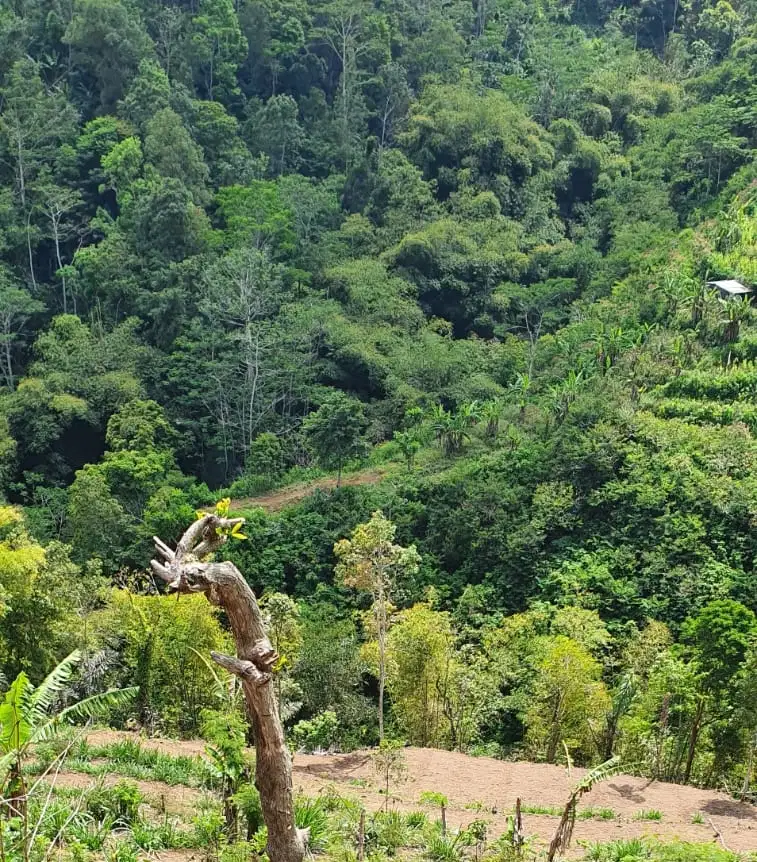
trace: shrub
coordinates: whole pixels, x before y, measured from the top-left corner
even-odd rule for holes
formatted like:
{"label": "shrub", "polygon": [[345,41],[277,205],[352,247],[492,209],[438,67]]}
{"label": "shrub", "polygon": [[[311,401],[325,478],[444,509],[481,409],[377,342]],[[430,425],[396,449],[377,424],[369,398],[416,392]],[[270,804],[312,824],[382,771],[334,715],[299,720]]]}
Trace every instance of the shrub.
{"label": "shrub", "polygon": [[202,812],[193,819],[194,846],[204,849],[204,859],[209,860],[218,859],[221,849],[225,843],[225,821],[220,811],[216,809],[212,809]]}
{"label": "shrub", "polygon": [[296,723],[292,730],[292,738],[297,749],[308,752],[330,748],[336,742],[339,723],[336,713],[331,710],[327,710],[318,714],[309,720],[302,720]]}
{"label": "shrub", "polygon": [[308,845],[311,852],[317,852],[325,847],[329,833],[329,824],[327,814],[320,800],[304,797],[295,800],[295,822],[297,827],[303,829],[309,829],[309,836]]}
{"label": "shrub", "polygon": [[128,826],[138,820],[140,806],[144,801],[144,796],[134,783],[126,781],[121,781],[112,787],[97,787],[87,795],[87,809],[96,820],[103,822],[111,818],[116,825]]}
{"label": "shrub", "polygon": [[279,478],[283,470],[284,458],[284,452],[281,442],[277,436],[270,432],[263,432],[257,436],[251,444],[245,464],[246,472],[264,477],[270,480]]}
{"label": "shrub", "polygon": [[252,784],[245,784],[234,794],[233,799],[234,804],[236,805],[240,815],[245,819],[247,831],[248,841],[263,825],[262,809],[260,795],[256,787]]}

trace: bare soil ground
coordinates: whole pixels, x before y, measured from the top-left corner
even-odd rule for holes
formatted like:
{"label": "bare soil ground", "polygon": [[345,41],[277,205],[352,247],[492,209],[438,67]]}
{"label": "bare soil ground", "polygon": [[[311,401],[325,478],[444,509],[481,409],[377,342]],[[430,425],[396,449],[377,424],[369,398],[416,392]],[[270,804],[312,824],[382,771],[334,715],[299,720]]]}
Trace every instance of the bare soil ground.
{"label": "bare soil ground", "polygon": [[[296,504],[317,490],[334,490],[337,485],[336,477],[325,477],[309,482],[292,485],[254,497],[241,498],[232,500],[232,509],[237,510],[261,507],[270,512],[276,512],[288,506]],[[372,468],[342,478],[341,486],[355,486],[379,483],[385,476],[387,472],[376,468]]]}
{"label": "bare soil ground", "polygon": [[[581,807],[610,808],[615,814],[614,820],[578,820],[574,834],[574,852],[580,852],[580,842],[598,842],[646,835],[687,841],[721,843],[718,832],[726,846],[734,852],[757,852],[757,807],[735,801],[724,793],[664,783],[627,775],[619,775],[599,785],[583,798]],[[576,768],[570,777],[562,767],[524,762],[508,762],[431,749],[406,748],[407,779],[392,786],[390,806],[403,811],[418,810],[422,791],[442,792],[449,799],[448,820],[451,826],[464,826],[476,819],[488,820],[493,837],[506,830],[508,817],[519,795],[524,806],[562,807],[574,783],[586,772]],[[359,798],[369,813],[379,810],[386,803],[368,750],[345,754],[296,755],[294,759],[294,789],[314,796],[332,787],[341,795]],[[541,842],[549,841],[558,821],[556,816],[525,814],[523,819],[526,833]],[[143,745],[175,755],[195,755],[203,752],[203,742],[143,739]],[[110,731],[97,731],[88,736],[90,744],[104,745],[126,735]],[[662,813],[662,821],[638,820],[641,811],[657,810]],[[168,788],[167,794],[199,792],[186,789]],[[693,823],[694,815],[700,815],[704,823]]]}

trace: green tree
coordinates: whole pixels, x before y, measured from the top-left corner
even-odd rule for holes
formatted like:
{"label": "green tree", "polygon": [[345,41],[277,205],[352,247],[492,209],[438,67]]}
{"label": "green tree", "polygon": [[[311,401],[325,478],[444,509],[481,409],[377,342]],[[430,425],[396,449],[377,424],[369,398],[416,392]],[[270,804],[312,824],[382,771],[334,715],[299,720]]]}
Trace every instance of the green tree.
{"label": "green tree", "polygon": [[444,746],[463,751],[476,739],[484,722],[494,714],[499,704],[499,698],[492,680],[473,651],[457,645],[449,614],[435,610],[427,604],[417,604],[398,614],[389,632],[387,642],[388,669],[387,686],[399,727],[412,743],[421,746]]}
{"label": "green tree", "polygon": [[241,30],[238,18],[231,0],[201,0],[198,13],[192,19],[192,29],[191,42],[194,54],[194,64],[197,75],[209,99],[214,100],[214,92],[218,87],[227,98],[237,92],[236,75],[237,66],[243,59],[247,51],[247,42]]}
{"label": "green tree", "polygon": [[177,605],[175,597],[134,595],[124,590],[113,589],[108,595],[105,607],[95,612],[92,618],[92,629],[96,645],[116,650],[120,660],[118,678],[135,682],[140,689],[136,707],[139,720],[149,728],[162,727],[171,733],[199,732],[202,709],[217,709],[215,678],[208,664],[199,657],[213,650],[226,650],[228,640],[221,627],[217,611],[199,596],[183,597]]}
{"label": "green tree", "polygon": [[92,76],[99,96],[99,106],[106,109],[115,105],[125,92],[130,81],[137,72],[141,61],[149,57],[152,50],[151,40],[140,24],[133,16],[130,9],[118,0],[77,0],[74,6],[73,14],[63,36],[63,41],[70,46],[74,60],[78,68]]}
{"label": "green tree", "polygon": [[268,157],[270,173],[274,176],[290,172],[298,167],[301,159],[301,153],[305,138],[304,131],[299,121],[297,104],[294,98],[287,94],[274,95],[262,106],[254,112],[246,124],[246,136],[253,152],[265,153]]}
{"label": "green tree", "polygon": [[[94,567],[80,568],[72,563],[68,547],[54,540],[43,547],[29,535],[26,521],[15,507],[0,507],[0,673],[10,679],[25,670],[36,683],[62,656],[79,644],[86,624],[82,619],[85,610],[96,597],[102,581]],[[39,638],[36,634],[40,626],[44,627],[46,638]]]}
{"label": "green tree", "polygon": [[387,636],[387,688],[391,698],[392,708],[402,732],[411,743],[423,747],[436,747],[446,742],[441,700],[442,690],[448,674],[453,644],[453,632],[448,614],[434,610],[426,604],[417,604],[397,615]]}
{"label": "green tree", "polygon": [[334,553],[338,560],[335,572],[345,585],[370,593],[372,600],[372,615],[377,637],[379,694],[378,707],[379,738],[384,739],[384,692],[387,676],[387,636],[389,628],[392,589],[397,576],[409,577],[418,570],[420,559],[414,545],[406,548],[394,543],[396,528],[380,511],[375,511],[369,521],[356,527],[350,539],[342,539],[334,545]]}
{"label": "green tree", "polygon": [[554,763],[562,742],[582,758],[590,762],[597,749],[604,719],[610,701],[601,678],[602,666],[579,644],[559,634],[545,645],[544,653],[536,669],[536,675],[530,688],[530,704],[524,716],[530,746],[550,763]]}
{"label": "green tree", "polygon": [[700,677],[700,691],[695,715],[691,725],[687,756],[683,774],[683,783],[687,784],[691,776],[699,735],[709,708],[722,709],[733,697],[733,686],[749,649],[757,635],[757,620],[753,612],[735,600],[724,599],[709,603],[695,616],[687,620],[682,631],[682,639],[699,671]]}
{"label": "green tree", "polygon": [[22,345],[25,325],[31,316],[44,310],[44,305],[33,297],[16,282],[4,266],[0,271],[0,375],[5,386],[12,391],[15,387],[16,350]]}
{"label": "green tree", "polygon": [[304,713],[312,717],[323,716],[330,712],[339,716],[337,738],[345,745],[363,746],[373,740],[374,735],[371,721],[375,716],[375,707],[362,692],[362,679],[365,667],[360,654],[360,646],[354,623],[334,617],[333,606],[320,603],[305,603],[302,609],[301,643],[296,664],[293,670],[293,677],[301,693]]}
{"label": "green tree", "polygon": [[5,153],[4,159],[12,166],[14,190],[19,204],[18,217],[26,248],[25,260],[32,286],[36,286],[35,257],[34,251],[39,239],[39,232],[33,219],[35,205],[40,204],[35,193],[35,185],[43,170],[53,168],[62,145],[72,143],[75,135],[76,112],[59,89],[48,90],[43,83],[38,65],[28,58],[14,64],[7,76],[2,90],[3,104],[0,116],[0,142]]}
{"label": "green tree", "polygon": [[167,72],[157,63],[151,59],[145,59],[139,62],[138,73],[131,83],[127,92],[119,107],[119,113],[123,116],[140,132],[147,128],[149,120],[170,105],[170,84]]}
{"label": "green tree", "polygon": [[381,738],[378,748],[374,749],[373,758],[374,769],[381,780],[385,799],[384,808],[388,811],[390,796],[390,787],[392,782],[399,782],[405,777],[407,769],[402,740]]}
{"label": "green tree", "polygon": [[336,392],[321,404],[318,410],[308,416],[303,424],[307,440],[321,466],[337,470],[337,487],[340,487],[342,469],[346,461],[363,453],[365,449],[363,436],[366,426],[366,422],[362,405],[359,401],[344,394]]}
{"label": "green tree", "polygon": [[[276,683],[280,707],[285,715],[292,712],[291,708],[284,709],[285,704],[281,703],[286,679],[290,679],[292,669],[296,666],[302,644],[302,637],[298,604],[290,597],[283,593],[274,592],[265,594],[260,603],[263,616],[271,642],[278,655]],[[289,700],[294,700],[290,695]]]}
{"label": "green tree", "polygon": [[145,158],[162,176],[179,180],[192,192],[195,203],[204,203],[207,193],[205,189],[208,175],[201,148],[194,142],[179,116],[170,108],[164,108],[153,115],[147,122],[144,143]]}

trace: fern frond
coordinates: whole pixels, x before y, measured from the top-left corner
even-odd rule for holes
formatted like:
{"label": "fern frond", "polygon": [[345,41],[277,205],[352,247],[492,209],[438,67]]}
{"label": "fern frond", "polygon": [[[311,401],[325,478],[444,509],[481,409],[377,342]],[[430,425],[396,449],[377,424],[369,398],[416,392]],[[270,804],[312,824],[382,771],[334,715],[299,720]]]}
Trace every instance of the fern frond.
{"label": "fern frond", "polygon": [[32,693],[30,699],[30,722],[33,728],[39,726],[46,718],[49,711],[64,688],[71,678],[75,665],[81,661],[81,651],[75,650],[55,667]]}

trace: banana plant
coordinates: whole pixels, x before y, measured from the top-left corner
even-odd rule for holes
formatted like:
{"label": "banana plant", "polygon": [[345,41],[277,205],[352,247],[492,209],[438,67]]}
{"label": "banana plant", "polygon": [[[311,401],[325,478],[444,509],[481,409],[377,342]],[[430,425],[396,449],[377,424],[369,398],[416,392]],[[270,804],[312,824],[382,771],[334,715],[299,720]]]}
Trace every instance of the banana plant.
{"label": "banana plant", "polygon": [[68,721],[99,717],[111,709],[125,704],[138,692],[136,687],[109,691],[91,696],[58,711],[52,711],[61,693],[70,680],[74,669],[81,659],[81,652],[75,651],[56,666],[37,687],[32,684],[25,672],[21,672],[6,691],[0,704],[0,795],[6,798],[11,816],[23,816],[26,806],[26,789],[21,765],[33,746],[53,738]]}
{"label": "banana plant", "polygon": [[[547,855],[547,862],[553,862],[558,854],[564,854],[570,844],[576,820],[577,808],[578,803],[583,795],[591,791],[595,785],[619,773],[621,769],[621,762],[619,757],[613,757],[589,771],[575,786],[569,796],[556,831],[551,841]],[[570,773],[572,767],[572,762],[566,746],[566,756]]]}
{"label": "banana plant", "polygon": [[505,405],[502,399],[493,399],[482,403],[480,411],[482,420],[486,423],[485,436],[490,440],[496,440],[499,435],[500,427],[500,423],[505,410]]}

